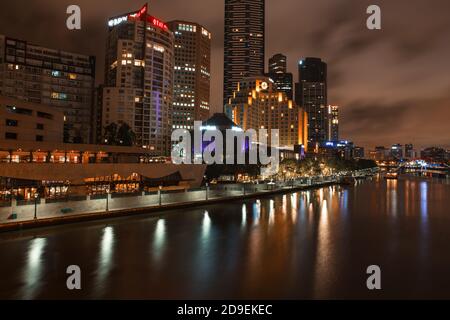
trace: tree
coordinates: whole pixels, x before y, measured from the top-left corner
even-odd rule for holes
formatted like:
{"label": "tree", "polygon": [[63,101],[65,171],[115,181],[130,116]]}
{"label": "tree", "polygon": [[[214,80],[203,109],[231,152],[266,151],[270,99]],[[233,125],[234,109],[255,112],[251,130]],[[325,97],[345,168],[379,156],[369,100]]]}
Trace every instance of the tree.
{"label": "tree", "polygon": [[128,146],[132,146],[135,144],[136,140],[136,135],[131,128],[127,123],[123,123],[120,127],[117,134],[118,143],[119,145]]}
{"label": "tree", "polygon": [[110,124],[104,128],[104,137],[103,142],[108,145],[116,145],[117,137],[118,127],[116,123],[112,123]]}
{"label": "tree", "polygon": [[133,146],[136,141],[136,135],[128,124],[124,123],[119,126],[117,123],[112,123],[104,128],[104,137],[103,142],[108,145],[125,146]]}

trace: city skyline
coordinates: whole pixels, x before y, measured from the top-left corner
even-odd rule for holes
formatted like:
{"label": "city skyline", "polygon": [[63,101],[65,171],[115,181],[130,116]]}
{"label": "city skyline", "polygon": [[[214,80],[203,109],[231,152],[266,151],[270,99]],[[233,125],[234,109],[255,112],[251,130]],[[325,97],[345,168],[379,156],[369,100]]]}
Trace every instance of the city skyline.
{"label": "city skyline", "polygon": [[450,178],[450,137],[448,127],[450,95],[447,66],[450,46],[446,36],[450,32],[449,3],[437,0],[431,5],[423,0],[372,1],[294,0],[163,0],[33,1],[18,0],[1,6],[0,33],[0,246],[1,300],[139,300],[155,303],[166,318],[288,317],[283,314],[304,313],[303,307],[292,309],[296,301],[450,299],[450,257],[448,253]]}
{"label": "city skyline", "polygon": [[[448,147],[450,143],[447,133],[445,120],[450,112],[446,106],[450,100],[444,65],[450,49],[450,45],[443,40],[450,29],[450,24],[445,17],[449,4],[438,0],[432,8],[424,1],[414,1],[414,6],[408,7],[406,0],[395,3],[380,2],[383,14],[383,27],[381,31],[370,31],[365,28],[365,9],[369,3],[349,1],[344,5],[338,6],[330,1],[323,1],[318,4],[286,0],[276,5],[268,1],[266,11],[266,59],[279,51],[288,57],[288,71],[296,74],[296,66],[299,59],[308,56],[321,57],[329,66],[329,104],[341,106],[341,136],[369,149],[377,145],[389,146],[396,143],[412,143],[419,148],[434,145]],[[132,1],[125,3],[114,1],[102,1],[93,5],[85,1],[78,1],[82,11],[82,31],[70,31],[65,28],[67,2],[32,4],[26,4],[31,9],[22,13],[23,3],[17,0],[14,4],[1,4],[8,16],[0,22],[0,28],[3,34],[47,46],[97,56],[97,84],[102,84],[104,46],[107,18],[143,5],[143,1]],[[187,4],[175,0],[169,4],[159,1],[149,1],[150,8],[164,21],[179,19],[193,21],[206,26],[212,33],[212,113],[223,110],[221,105],[223,50],[223,20],[224,2],[220,1],[204,10],[204,1],[194,0]],[[291,15],[293,4],[298,8],[297,13],[306,12],[303,19],[286,19],[286,15]],[[409,22],[420,14],[424,15],[420,25],[410,28]],[[318,24],[309,19],[322,11],[325,22]],[[290,39],[292,32],[285,32],[286,28],[294,30],[298,41]],[[30,29],[28,21],[39,21],[38,27]],[[427,12],[433,12],[433,24],[426,20]],[[86,34],[97,35],[86,42]]]}

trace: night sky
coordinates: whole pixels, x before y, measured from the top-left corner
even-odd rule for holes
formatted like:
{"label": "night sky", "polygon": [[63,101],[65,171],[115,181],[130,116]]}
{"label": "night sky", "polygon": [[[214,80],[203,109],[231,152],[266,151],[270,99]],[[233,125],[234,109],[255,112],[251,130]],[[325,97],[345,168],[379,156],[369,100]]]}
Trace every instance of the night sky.
{"label": "night sky", "polygon": [[[288,55],[290,71],[297,77],[297,62],[301,57],[310,56],[320,57],[328,63],[329,75],[329,103],[341,106],[341,137],[353,140],[356,144],[371,148],[376,145],[388,146],[394,143],[413,143],[418,147],[433,145],[450,147],[450,18],[450,1],[442,0],[267,0],[266,31],[266,60],[273,54],[280,52]],[[97,56],[97,85],[103,81],[103,60],[108,17],[140,9],[145,0],[38,0],[15,0],[0,2],[0,33],[46,46],[93,55]],[[224,0],[149,0],[151,14],[165,21],[180,19],[197,22],[206,26],[213,34],[212,65],[212,87],[211,96],[214,112],[222,111],[223,33]],[[366,27],[366,7],[376,3],[382,8],[382,31],[369,31]],[[71,4],[80,5],[82,12],[82,30],[70,32],[66,27],[66,7]]]}

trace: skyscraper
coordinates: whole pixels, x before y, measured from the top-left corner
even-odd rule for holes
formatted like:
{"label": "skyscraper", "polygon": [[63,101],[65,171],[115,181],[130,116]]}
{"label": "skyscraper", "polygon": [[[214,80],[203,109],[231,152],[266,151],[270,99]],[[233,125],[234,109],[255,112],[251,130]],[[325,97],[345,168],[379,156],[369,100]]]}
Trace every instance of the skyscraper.
{"label": "skyscraper", "polygon": [[110,19],[108,23],[108,32],[105,73],[105,83],[102,96],[102,126],[105,127],[112,123],[127,123],[133,130],[136,135],[137,145],[149,149],[150,153],[156,156],[166,156],[170,154],[171,122],[173,90],[174,58],[174,36],[165,23],[149,14],[146,5],[138,11],[126,14]]}
{"label": "skyscraper", "polygon": [[253,129],[257,130],[262,129],[268,130],[269,140],[271,139],[271,129],[279,129],[278,139],[281,147],[293,148],[300,145],[306,146],[307,138],[307,116],[303,109],[299,107],[288,98],[284,92],[277,91],[274,85],[269,78],[263,76],[246,78],[241,81],[239,85],[239,89],[233,95],[229,104],[225,105],[225,112],[230,119],[244,130]]}
{"label": "skyscraper", "polygon": [[296,103],[301,106],[304,107],[308,115],[308,126],[309,147],[313,149],[327,141],[329,134],[328,130],[329,128],[327,104],[327,64],[323,62],[320,58],[307,58],[299,61],[299,81],[296,85]]}
{"label": "skyscraper", "polygon": [[415,154],[413,144],[405,144],[405,158],[411,160],[415,158]]}
{"label": "skyscraper", "polygon": [[265,0],[225,0],[225,19],[224,42],[224,105],[228,103],[233,94],[237,89],[239,81],[250,76],[260,76],[264,75],[265,56]]}
{"label": "skyscraper", "polygon": [[353,150],[353,158],[356,159],[364,159],[365,157],[365,149],[362,147],[355,146]]}
{"label": "skyscraper", "polygon": [[293,77],[292,73],[287,73],[287,57],[282,54],[277,54],[269,59],[269,71],[267,75],[269,77],[274,81],[276,89],[285,93],[291,101],[293,98]]}
{"label": "skyscraper", "polygon": [[403,150],[403,145],[399,144],[393,144],[391,148],[391,157],[395,160],[399,160],[403,159],[404,155]]}
{"label": "skyscraper", "polygon": [[285,73],[287,72],[287,57],[281,53],[277,54],[276,54],[269,59],[269,67],[268,69],[270,74]]}
{"label": "skyscraper", "polygon": [[172,21],[167,23],[175,36],[175,49],[174,53],[175,57],[174,93],[173,102],[172,125],[173,129],[193,129],[194,121],[204,121],[209,118],[210,108],[210,95],[211,41],[211,33],[204,27],[196,23],[181,21]]}
{"label": "skyscraper", "polygon": [[53,107],[64,113],[64,143],[90,143],[90,138],[95,76],[95,57],[86,55],[48,48],[40,45],[35,45],[23,40],[14,39],[0,34],[0,95],[45,105]]}

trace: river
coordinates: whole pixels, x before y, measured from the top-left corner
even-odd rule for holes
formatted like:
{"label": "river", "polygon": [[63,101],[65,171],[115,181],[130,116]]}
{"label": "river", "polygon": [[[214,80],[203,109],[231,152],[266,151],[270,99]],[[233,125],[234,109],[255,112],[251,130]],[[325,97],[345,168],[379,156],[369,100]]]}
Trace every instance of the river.
{"label": "river", "polygon": [[[0,298],[39,299],[112,298],[149,299],[341,299],[450,298],[450,183],[445,180],[402,177],[398,181],[375,178],[359,182],[354,186],[335,186],[251,200],[245,200],[169,212],[159,217],[149,215],[69,225],[12,233],[0,234]],[[66,268],[71,265],[78,265],[81,271],[81,290],[68,290],[66,286]],[[369,291],[366,286],[367,268],[372,264],[381,268],[381,290]]]}

